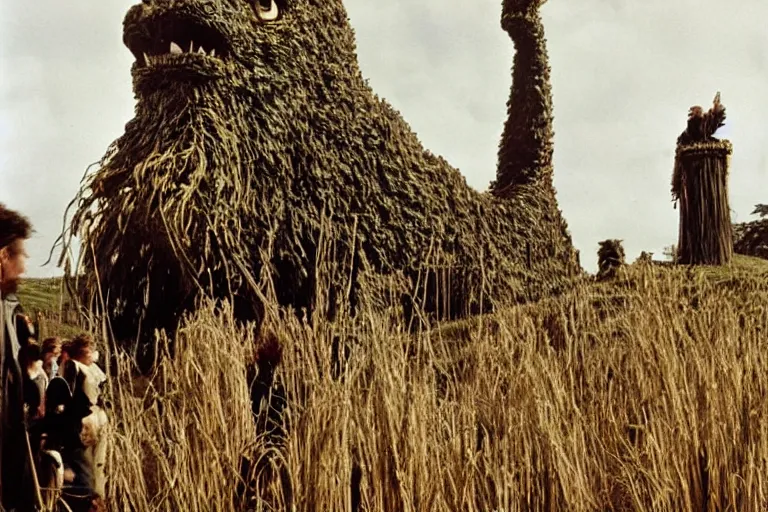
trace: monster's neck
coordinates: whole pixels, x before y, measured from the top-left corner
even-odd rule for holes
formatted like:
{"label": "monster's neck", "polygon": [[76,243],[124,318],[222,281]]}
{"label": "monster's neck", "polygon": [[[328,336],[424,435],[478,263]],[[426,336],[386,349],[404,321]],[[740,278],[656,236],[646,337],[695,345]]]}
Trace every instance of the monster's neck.
{"label": "monster's neck", "polygon": [[503,26],[513,40],[516,50],[510,99],[507,104],[508,114],[499,148],[497,178],[490,186],[494,194],[503,197],[513,196],[516,186],[540,181],[542,185],[552,186],[552,159],[553,151],[552,104],[550,74],[543,26],[538,11],[510,15],[504,18]]}

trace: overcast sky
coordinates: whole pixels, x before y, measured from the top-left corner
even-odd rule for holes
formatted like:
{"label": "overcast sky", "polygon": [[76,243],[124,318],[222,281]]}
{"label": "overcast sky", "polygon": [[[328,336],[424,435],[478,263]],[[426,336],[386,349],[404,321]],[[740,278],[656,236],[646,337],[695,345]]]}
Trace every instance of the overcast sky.
{"label": "overcast sky", "polygon": [[[633,260],[641,250],[655,251],[660,258],[663,247],[677,241],[677,210],[673,210],[669,191],[676,137],[684,127],[688,108],[695,103],[708,106],[719,89],[730,121],[726,134],[734,144],[730,193],[734,220],[747,220],[755,203],[768,201],[768,127],[768,34],[760,28],[768,17],[768,3],[762,0],[741,0],[732,3],[715,0],[550,0],[543,9],[552,68],[555,111],[555,181],[561,205],[586,269],[595,270],[597,242],[606,238],[623,238],[628,257]],[[130,0],[1,0],[0,5],[0,201],[29,215],[38,231],[29,245],[31,276],[58,274],[54,266],[40,267],[61,228],[64,209],[77,190],[86,166],[99,159],[133,114],[133,104],[129,68],[133,59],[121,41],[121,22]],[[346,5],[357,36],[361,69],[378,93],[397,107],[428,147],[458,167],[473,186],[484,191],[495,174],[496,156],[511,80],[513,45],[499,27],[500,0],[346,0]]]}

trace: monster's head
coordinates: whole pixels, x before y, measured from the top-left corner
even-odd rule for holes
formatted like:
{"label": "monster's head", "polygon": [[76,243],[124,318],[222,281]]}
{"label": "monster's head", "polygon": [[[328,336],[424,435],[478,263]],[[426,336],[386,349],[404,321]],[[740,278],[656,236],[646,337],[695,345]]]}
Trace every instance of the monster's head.
{"label": "monster's head", "polygon": [[[311,0],[145,0],[129,10],[124,21],[124,42],[136,58],[133,73],[135,90],[139,100],[149,100],[154,94],[170,95],[185,85],[206,88],[214,85],[226,94],[257,96],[266,107],[289,108],[299,112],[302,105],[295,104],[297,99],[319,93],[310,89],[319,85],[318,80],[333,80],[334,74],[356,72],[353,38],[340,0],[318,2]],[[185,92],[194,93],[195,88],[186,88]]]}
{"label": "monster's head", "polygon": [[[131,70],[137,102],[135,117],[126,126],[125,133],[113,144],[84,191],[72,227],[79,232],[86,226],[83,262],[89,275],[99,277],[114,324],[126,337],[143,325],[150,328],[171,325],[180,304],[188,304],[198,288],[220,288],[218,295],[243,287],[245,279],[259,278],[259,250],[267,246],[286,260],[307,257],[300,243],[298,214],[290,206],[308,201],[321,180],[316,170],[333,167],[326,159],[344,132],[344,122],[356,108],[355,100],[368,92],[357,65],[353,35],[341,0],[145,0],[129,10],[124,21],[124,42],[136,59]],[[289,234],[277,240],[270,236],[277,230]],[[301,266],[286,264],[285,273]]]}
{"label": "monster's head", "polygon": [[[128,131],[140,125],[145,137],[152,142],[151,154],[164,153],[165,145],[176,154],[168,156],[186,158],[186,151],[230,144],[242,145],[246,139],[253,139],[253,144],[238,150],[244,158],[263,165],[262,171],[269,172],[280,166],[287,172],[292,168],[288,159],[293,148],[304,145],[310,132],[309,125],[325,109],[333,109],[334,91],[360,79],[353,38],[341,0],[145,0],[129,10],[124,21],[124,42],[136,59],[132,69],[134,88],[138,102],[136,119],[128,126]],[[223,161],[206,161],[210,166],[232,165],[231,154]],[[146,151],[133,157],[146,162]]]}

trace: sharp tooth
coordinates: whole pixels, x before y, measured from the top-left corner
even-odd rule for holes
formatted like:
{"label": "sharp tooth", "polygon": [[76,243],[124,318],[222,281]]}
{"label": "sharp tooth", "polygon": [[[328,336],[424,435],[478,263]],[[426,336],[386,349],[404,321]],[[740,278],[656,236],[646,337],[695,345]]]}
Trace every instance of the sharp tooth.
{"label": "sharp tooth", "polygon": [[146,65],[150,65],[151,61],[150,62],[150,58],[148,54],[144,52],[143,54],[144,60]]}
{"label": "sharp tooth", "polygon": [[190,53],[194,52],[193,41],[190,41],[190,45],[189,50]]}
{"label": "sharp tooth", "polygon": [[210,54],[211,57],[214,57],[215,55],[215,48],[213,49],[211,49]]}
{"label": "sharp tooth", "polygon": [[173,54],[179,54],[183,53],[183,51],[180,46],[176,43],[171,41],[170,46],[170,53]]}
{"label": "sharp tooth", "polygon": [[202,46],[200,46],[197,52],[198,54],[207,55],[206,52]]}

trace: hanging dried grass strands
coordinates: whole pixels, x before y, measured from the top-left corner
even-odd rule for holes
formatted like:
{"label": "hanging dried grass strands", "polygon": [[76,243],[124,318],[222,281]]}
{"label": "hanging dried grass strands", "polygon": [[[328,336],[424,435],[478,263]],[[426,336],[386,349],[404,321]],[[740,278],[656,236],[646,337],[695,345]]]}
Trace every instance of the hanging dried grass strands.
{"label": "hanging dried grass strands", "polygon": [[710,110],[706,113],[698,106],[690,108],[688,126],[678,139],[672,183],[673,198],[679,202],[680,216],[678,248],[678,263],[690,264],[724,265],[730,263],[733,255],[733,235],[728,196],[728,174],[732,144],[726,140],[719,140],[713,137],[714,132],[725,123],[725,108],[720,102],[719,92]]}

